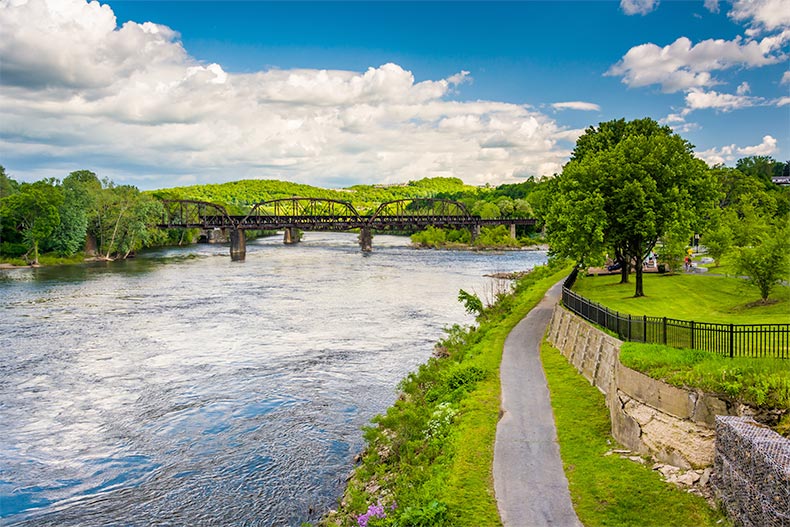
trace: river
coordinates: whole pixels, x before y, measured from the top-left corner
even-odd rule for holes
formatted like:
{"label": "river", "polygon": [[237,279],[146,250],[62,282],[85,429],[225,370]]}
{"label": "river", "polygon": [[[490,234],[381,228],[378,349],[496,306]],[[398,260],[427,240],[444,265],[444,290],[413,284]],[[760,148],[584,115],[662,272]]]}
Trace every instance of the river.
{"label": "river", "polygon": [[361,428],[395,400],[398,380],[427,359],[448,325],[473,323],[456,299],[460,288],[490,297],[493,285],[483,274],[527,269],[546,261],[546,252],[483,253],[413,250],[405,237],[375,236],[373,254],[361,254],[352,233],[305,233],[303,243],[285,247],[278,236],[249,242],[246,262],[231,262],[226,246],[203,245],[150,251],[126,262],[0,271],[0,524],[71,526],[138,525],[297,525],[316,519],[335,504],[363,444]]}

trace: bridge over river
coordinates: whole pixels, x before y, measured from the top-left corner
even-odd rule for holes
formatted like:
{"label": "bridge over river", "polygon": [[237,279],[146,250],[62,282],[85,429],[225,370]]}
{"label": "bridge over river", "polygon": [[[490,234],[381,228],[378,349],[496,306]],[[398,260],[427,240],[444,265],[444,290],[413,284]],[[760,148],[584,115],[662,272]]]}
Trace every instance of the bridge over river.
{"label": "bridge over river", "polygon": [[293,197],[266,201],[255,204],[247,215],[231,215],[220,205],[203,201],[189,200],[163,200],[165,213],[159,228],[199,228],[209,232],[219,230],[229,233],[231,243],[230,252],[233,260],[244,260],[246,252],[246,230],[284,230],[284,240],[285,244],[298,242],[298,230],[313,231],[342,231],[359,229],[359,241],[362,252],[372,251],[372,231],[398,231],[423,229],[429,226],[441,228],[469,229],[473,239],[478,235],[482,226],[508,225],[514,238],[516,225],[534,226],[537,220],[530,218],[512,218],[486,219],[470,214],[462,203],[446,199],[426,198],[401,199],[383,203],[371,214],[360,214],[351,203],[339,200],[315,198]]}

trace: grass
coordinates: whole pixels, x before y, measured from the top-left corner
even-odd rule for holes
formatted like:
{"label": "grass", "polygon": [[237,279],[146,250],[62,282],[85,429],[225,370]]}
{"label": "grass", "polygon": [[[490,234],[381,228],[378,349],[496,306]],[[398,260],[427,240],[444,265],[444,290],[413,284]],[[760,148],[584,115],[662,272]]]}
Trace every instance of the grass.
{"label": "grass", "polygon": [[759,305],[759,293],[745,284],[742,280],[733,277],[686,274],[671,275],[645,274],[644,279],[645,297],[633,298],[635,277],[627,284],[619,284],[619,275],[584,277],[578,280],[574,289],[580,294],[611,309],[627,314],[652,316],[718,323],[752,324],[767,323],[790,323],[790,287],[777,286],[765,305]]}
{"label": "grass", "polygon": [[[39,255],[39,265],[45,266],[58,265],[65,265],[83,263],[85,258],[84,253],[79,253],[69,257],[62,257],[51,254],[43,254]],[[21,258],[0,257],[0,263],[9,264],[16,266],[29,266],[28,262]]]}
{"label": "grass", "polygon": [[610,435],[611,423],[603,395],[580,375],[553,346],[544,341],[541,350],[541,357],[548,382],[558,435],[560,450],[573,504],[579,518],[586,527],[602,526],[645,527],[703,527],[726,524],[718,522],[724,518],[719,511],[711,509],[703,498],[687,493],[661,480],[660,474],[646,466],[613,455],[605,456],[606,452],[619,447]]}
{"label": "grass", "polygon": [[479,318],[477,328],[453,327],[437,349],[439,353],[401,383],[403,394],[385,414],[374,419],[375,426],[366,429],[365,436],[368,444],[361,461],[348,485],[338,512],[322,520],[322,525],[357,525],[356,517],[380,501],[387,507],[397,503],[396,510],[388,509],[388,517],[368,524],[380,525],[497,527],[501,525],[493,489],[493,452],[500,406],[500,382],[498,373],[505,339],[511,330],[543,297],[547,289],[565,277],[571,269],[559,265],[534,271],[518,282],[515,294],[503,296]]}
{"label": "grass", "polygon": [[708,393],[719,394],[731,400],[736,400],[757,408],[790,410],[790,361],[770,358],[731,358],[700,350],[678,349],[658,344],[624,343],[621,348],[620,360],[624,365],[675,386],[699,388]]}

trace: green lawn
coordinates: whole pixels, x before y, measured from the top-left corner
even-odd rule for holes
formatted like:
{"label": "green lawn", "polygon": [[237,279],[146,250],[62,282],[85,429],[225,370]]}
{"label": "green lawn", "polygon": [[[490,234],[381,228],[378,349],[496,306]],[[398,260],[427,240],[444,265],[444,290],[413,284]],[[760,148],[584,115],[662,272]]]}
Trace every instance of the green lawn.
{"label": "green lawn", "polygon": [[602,526],[643,527],[698,527],[730,525],[720,512],[710,508],[704,499],[681,490],[661,480],[659,473],[646,466],[613,455],[605,456],[606,452],[619,447],[610,434],[611,424],[603,395],[579,374],[554,347],[544,341],[541,352],[541,357],[548,382],[558,435],[560,450],[573,504],[579,518],[586,527]]}
{"label": "green lawn", "polygon": [[681,387],[697,387],[709,393],[721,394],[731,399],[735,399],[755,407],[790,409],[790,361],[781,359],[742,357],[731,358],[710,352],[686,349],[678,349],[658,344],[646,344],[625,342],[621,348],[620,361],[626,366],[673,385]]}
{"label": "green lawn", "polygon": [[576,292],[613,310],[633,315],[664,316],[679,319],[720,323],[752,324],[765,323],[790,323],[790,287],[777,286],[769,298],[769,305],[754,305],[760,298],[757,290],[746,285],[744,281],[733,277],[686,274],[671,275],[645,274],[644,279],[644,297],[634,298],[634,275],[629,284],[619,284],[620,275],[579,277],[574,288]]}

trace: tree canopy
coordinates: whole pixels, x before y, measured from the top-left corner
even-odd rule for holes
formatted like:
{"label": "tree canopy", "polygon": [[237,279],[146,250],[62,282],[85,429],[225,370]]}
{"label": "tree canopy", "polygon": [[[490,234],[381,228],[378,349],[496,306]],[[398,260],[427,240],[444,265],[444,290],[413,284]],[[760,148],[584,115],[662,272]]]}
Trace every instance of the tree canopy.
{"label": "tree canopy", "polygon": [[670,129],[648,118],[626,122],[622,119],[602,123],[597,127],[590,127],[579,139],[569,161],[553,186],[546,212],[546,231],[554,254],[573,258],[583,264],[600,263],[606,253],[612,253],[623,265],[623,277],[626,282],[631,266],[636,270],[635,296],[643,296],[642,263],[651,253],[662,236],[689,237],[705,223],[708,211],[718,198],[717,186],[705,163],[693,156],[693,146]]}

